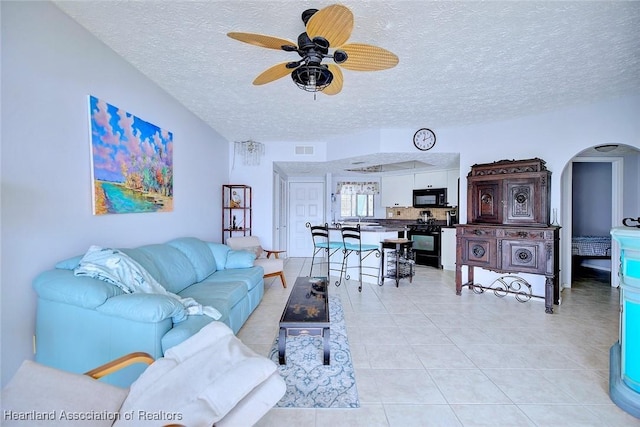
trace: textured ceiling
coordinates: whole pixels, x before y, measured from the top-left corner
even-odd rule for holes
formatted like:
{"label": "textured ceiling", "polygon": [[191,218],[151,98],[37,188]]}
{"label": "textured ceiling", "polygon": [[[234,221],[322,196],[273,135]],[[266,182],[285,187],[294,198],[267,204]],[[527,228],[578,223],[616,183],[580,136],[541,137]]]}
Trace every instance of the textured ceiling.
{"label": "textured ceiling", "polygon": [[314,95],[297,88],[288,76],[263,86],[252,86],[255,76],[276,63],[299,59],[296,53],[261,48],[229,39],[225,33],[235,31],[261,33],[295,41],[304,28],[300,15],[306,8],[323,8],[334,1],[124,1],[55,2],[58,6],[230,141],[254,139],[268,144],[283,141],[324,141],[335,135],[379,128],[423,127],[438,128],[505,119],[590,102],[640,91],[640,2],[521,2],[343,1],[355,16],[355,27],[349,40],[386,48],[399,56],[399,66],[385,71],[363,72],[344,70],[344,89],[336,96]]}

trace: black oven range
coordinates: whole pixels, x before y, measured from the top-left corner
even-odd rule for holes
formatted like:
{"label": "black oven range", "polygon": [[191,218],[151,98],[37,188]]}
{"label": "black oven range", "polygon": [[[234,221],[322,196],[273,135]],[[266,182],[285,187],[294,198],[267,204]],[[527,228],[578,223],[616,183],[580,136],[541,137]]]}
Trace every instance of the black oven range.
{"label": "black oven range", "polygon": [[408,237],[413,243],[413,248],[415,255],[415,264],[429,266],[437,268],[442,268],[441,261],[441,230],[442,226],[434,221],[412,224],[408,226]]}

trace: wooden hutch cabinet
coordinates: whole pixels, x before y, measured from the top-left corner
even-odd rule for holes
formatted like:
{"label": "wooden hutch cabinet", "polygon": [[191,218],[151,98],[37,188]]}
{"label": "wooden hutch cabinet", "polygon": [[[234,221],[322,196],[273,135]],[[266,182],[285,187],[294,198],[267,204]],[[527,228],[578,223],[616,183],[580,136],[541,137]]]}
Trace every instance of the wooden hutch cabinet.
{"label": "wooden hutch cabinet", "polygon": [[[468,206],[467,210],[468,224],[456,225],[456,292],[459,296],[464,285],[475,291],[493,290],[496,295],[503,296],[509,293],[515,294],[517,299],[524,302],[532,297],[530,284],[517,276],[508,276],[510,281],[499,279],[496,286],[484,286],[474,283],[473,267],[479,267],[500,273],[514,274],[518,272],[545,275],[545,312],[553,313],[553,304],[559,301],[559,227],[549,226],[550,210],[550,186],[551,172],[546,170],[544,161],[538,158],[526,160],[504,160],[492,163],[474,165],[467,177]],[[468,282],[462,285],[462,265],[468,265]]]}

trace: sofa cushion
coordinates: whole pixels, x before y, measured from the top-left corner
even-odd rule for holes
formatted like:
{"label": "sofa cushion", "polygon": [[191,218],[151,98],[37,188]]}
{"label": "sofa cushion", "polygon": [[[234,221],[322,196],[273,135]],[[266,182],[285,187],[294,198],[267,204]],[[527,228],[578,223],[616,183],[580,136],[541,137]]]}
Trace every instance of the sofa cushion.
{"label": "sofa cushion", "polygon": [[189,260],[192,264],[196,272],[196,280],[201,281],[216,271],[217,265],[214,257],[206,242],[192,237],[187,237],[183,238],[175,239],[167,243],[167,244],[176,248],[182,252]]}
{"label": "sofa cushion", "polygon": [[149,253],[136,248],[130,249],[126,248],[120,250],[124,253],[140,264],[154,279],[164,286],[164,278],[163,274],[156,265],[153,258]]}
{"label": "sofa cushion", "polygon": [[179,250],[171,246],[164,244],[154,244],[140,247],[137,249],[147,254],[152,258],[159,272],[162,276],[162,279],[158,278],[158,282],[163,285],[167,291],[174,293],[178,293],[188,286],[196,282],[197,275],[192,264],[186,256]]}
{"label": "sofa cushion", "polygon": [[220,300],[224,301],[224,306],[229,310],[244,298],[245,298],[248,292],[247,286],[243,282],[235,281],[229,281],[217,283],[208,281],[204,281],[188,287],[180,293],[180,297],[190,297],[202,304],[216,307],[220,305]]}
{"label": "sofa cushion", "polygon": [[243,269],[230,269],[218,271],[203,281],[206,282],[217,283],[236,282],[240,282],[244,283],[248,291],[249,291],[259,284],[263,284],[264,271],[262,267],[257,266]]}
{"label": "sofa cushion", "polygon": [[183,305],[176,299],[168,296],[157,294],[131,293],[133,294],[124,294],[111,298],[102,305],[96,308],[96,310],[105,314],[112,315],[140,322],[149,322],[156,323],[168,318],[172,318],[174,323],[182,322],[187,318],[187,313]]}
{"label": "sofa cushion", "polygon": [[207,242],[207,245],[212,253],[216,262],[217,270],[224,270],[226,263],[228,253],[231,249],[226,245],[218,243]]}
{"label": "sofa cushion", "polygon": [[[161,337],[161,344],[162,352],[164,353],[169,349],[181,343],[190,337],[195,334],[205,326],[213,321],[210,317],[204,316],[189,316],[186,320],[175,325]],[[227,321],[229,313],[220,307],[216,308],[224,315],[219,321]]]}
{"label": "sofa cushion", "polygon": [[60,269],[72,270],[78,266],[80,262],[84,255],[78,255],[76,256],[62,260],[55,264],[55,268]]}
{"label": "sofa cushion", "polygon": [[237,251],[232,250],[228,252],[225,267],[225,269],[241,269],[253,267],[256,256],[253,252],[243,250]]}

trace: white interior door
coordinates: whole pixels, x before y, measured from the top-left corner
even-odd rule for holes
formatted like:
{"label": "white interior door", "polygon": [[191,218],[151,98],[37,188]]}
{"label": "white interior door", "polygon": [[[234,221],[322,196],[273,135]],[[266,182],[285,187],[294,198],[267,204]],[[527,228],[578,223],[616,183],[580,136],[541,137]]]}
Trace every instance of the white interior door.
{"label": "white interior door", "polygon": [[289,206],[288,227],[289,235],[288,256],[293,257],[310,257],[313,252],[313,246],[310,231],[305,225],[308,221],[312,224],[321,224],[324,220],[324,182],[289,182]]}
{"label": "white interior door", "polygon": [[286,181],[282,176],[278,175],[278,191],[279,195],[278,200],[278,206],[279,226],[277,230],[278,236],[278,241],[280,250],[287,250],[288,245],[287,236],[288,213],[287,209],[288,201]]}

